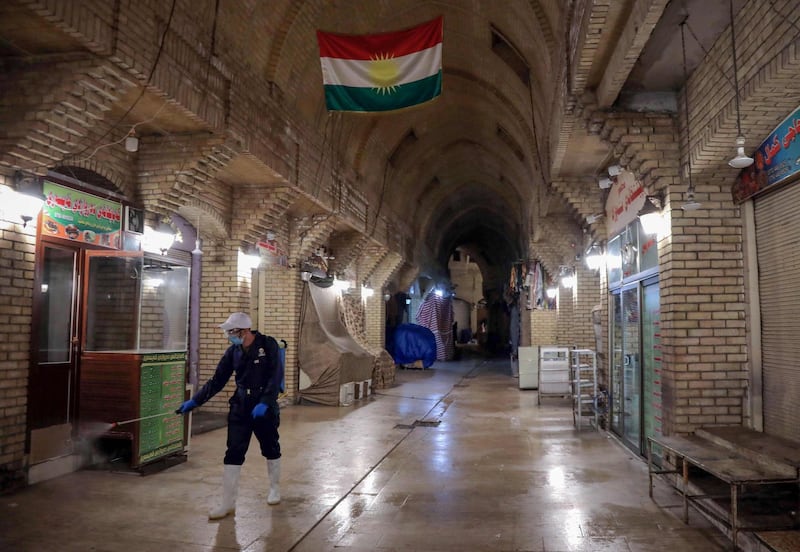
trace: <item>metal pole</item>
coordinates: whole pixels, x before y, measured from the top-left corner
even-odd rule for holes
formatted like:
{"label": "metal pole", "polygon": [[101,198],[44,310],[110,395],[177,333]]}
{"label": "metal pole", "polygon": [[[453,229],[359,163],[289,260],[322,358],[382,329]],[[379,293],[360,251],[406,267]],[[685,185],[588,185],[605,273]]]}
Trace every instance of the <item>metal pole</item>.
{"label": "metal pole", "polygon": [[112,428],[127,424],[158,417],[162,417],[173,414],[172,412],[164,412],[166,413],[161,413],[147,416],[118,422],[113,422],[111,425]]}

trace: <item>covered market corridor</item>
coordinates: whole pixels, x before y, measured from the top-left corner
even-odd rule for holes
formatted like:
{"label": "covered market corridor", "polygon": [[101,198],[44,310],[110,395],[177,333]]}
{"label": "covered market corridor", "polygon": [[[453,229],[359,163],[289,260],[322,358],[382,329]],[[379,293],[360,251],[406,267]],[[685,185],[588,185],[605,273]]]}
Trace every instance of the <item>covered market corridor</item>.
{"label": "covered market corridor", "polygon": [[0,497],[0,551],[249,551],[461,551],[710,552],[727,549],[725,537],[693,512],[688,526],[680,520],[677,495],[663,483],[657,486],[655,503],[647,495],[647,464],[604,432],[574,430],[569,401],[552,398],[537,406],[536,390],[520,390],[506,360],[475,357],[456,362],[438,362],[430,370],[399,370],[396,385],[350,407],[290,406],[282,411],[281,440],[284,453],[283,501],[277,507],[266,506],[266,466],[253,445],[243,470],[236,515],[217,522],[207,521],[206,508],[218,493],[220,462],[225,446],[225,429],[214,430],[192,437],[187,462],[148,476],[98,470],[83,470]]}

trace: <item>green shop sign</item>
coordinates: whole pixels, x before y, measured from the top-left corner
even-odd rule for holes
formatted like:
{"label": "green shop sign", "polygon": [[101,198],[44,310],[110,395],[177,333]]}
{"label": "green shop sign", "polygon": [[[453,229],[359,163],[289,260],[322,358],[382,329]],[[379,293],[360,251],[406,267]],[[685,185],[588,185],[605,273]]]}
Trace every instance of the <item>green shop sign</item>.
{"label": "green shop sign", "polygon": [[122,204],[46,181],[43,187],[45,199],[42,216],[42,231],[46,234],[74,241],[118,249],[120,245]]}

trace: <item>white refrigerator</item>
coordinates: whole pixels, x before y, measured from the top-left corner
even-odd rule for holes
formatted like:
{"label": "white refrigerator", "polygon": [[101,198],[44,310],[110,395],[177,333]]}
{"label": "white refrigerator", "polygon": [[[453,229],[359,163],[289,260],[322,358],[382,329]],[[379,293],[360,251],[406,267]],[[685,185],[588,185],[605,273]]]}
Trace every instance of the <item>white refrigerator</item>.
{"label": "white refrigerator", "polygon": [[519,383],[519,389],[538,389],[539,385],[539,346],[518,347]]}

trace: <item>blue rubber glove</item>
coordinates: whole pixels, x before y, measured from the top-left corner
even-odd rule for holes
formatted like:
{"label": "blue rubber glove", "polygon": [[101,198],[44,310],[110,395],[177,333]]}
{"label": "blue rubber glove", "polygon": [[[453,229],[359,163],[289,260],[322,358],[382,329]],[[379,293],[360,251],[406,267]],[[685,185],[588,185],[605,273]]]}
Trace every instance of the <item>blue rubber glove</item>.
{"label": "blue rubber glove", "polygon": [[266,404],[260,403],[253,408],[252,412],[252,416],[254,419],[259,417],[263,417],[266,413],[268,408]]}
{"label": "blue rubber glove", "polygon": [[197,407],[199,405],[192,399],[186,401],[177,409],[175,411],[176,414],[183,414],[187,413]]}

